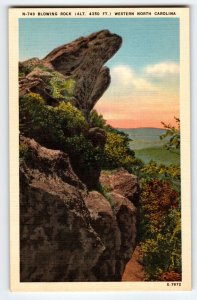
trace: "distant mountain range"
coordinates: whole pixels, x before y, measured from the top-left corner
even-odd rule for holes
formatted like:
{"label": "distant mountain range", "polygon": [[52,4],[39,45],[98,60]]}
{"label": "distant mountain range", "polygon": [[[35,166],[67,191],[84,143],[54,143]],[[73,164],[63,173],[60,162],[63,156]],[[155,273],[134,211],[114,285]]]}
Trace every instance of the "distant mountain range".
{"label": "distant mountain range", "polygon": [[136,150],[144,149],[149,148],[162,147],[166,142],[166,140],[161,140],[159,137],[167,131],[165,129],[155,128],[137,128],[129,129],[119,128],[118,130],[122,131],[129,135],[129,139],[130,137],[132,140],[130,143],[131,149]]}

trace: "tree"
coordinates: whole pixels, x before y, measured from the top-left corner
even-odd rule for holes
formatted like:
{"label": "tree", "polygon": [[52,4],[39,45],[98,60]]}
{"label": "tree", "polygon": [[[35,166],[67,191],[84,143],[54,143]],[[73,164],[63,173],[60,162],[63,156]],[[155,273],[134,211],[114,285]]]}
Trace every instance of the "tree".
{"label": "tree", "polygon": [[169,124],[168,125],[163,122],[161,122],[164,127],[166,130],[166,132],[160,136],[160,138],[161,140],[166,139],[168,139],[166,144],[165,145],[166,149],[171,150],[180,149],[180,119],[176,117],[174,117],[175,120],[177,125],[176,127]]}

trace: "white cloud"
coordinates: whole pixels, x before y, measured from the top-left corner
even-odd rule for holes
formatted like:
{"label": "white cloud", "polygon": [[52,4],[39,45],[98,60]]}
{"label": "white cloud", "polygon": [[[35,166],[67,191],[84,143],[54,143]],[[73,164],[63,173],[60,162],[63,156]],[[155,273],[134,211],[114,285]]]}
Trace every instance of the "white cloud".
{"label": "white cloud", "polygon": [[141,77],[143,76],[138,76],[132,68],[126,65],[119,65],[111,69],[111,74],[112,82],[116,85],[122,86],[124,88],[130,88],[128,87],[134,88],[139,91],[151,91],[155,90],[155,86],[145,78]]}
{"label": "white cloud", "polygon": [[113,81],[114,79],[114,82],[118,82],[122,85],[126,86],[130,84],[131,84],[132,81],[134,76],[133,74],[133,70],[128,66],[124,65],[119,65],[111,69],[111,76]]}
{"label": "white cloud", "polygon": [[166,76],[177,75],[179,74],[179,64],[172,62],[163,62],[161,63],[160,63],[152,65],[148,65],[145,69],[145,73],[151,76],[164,77]]}

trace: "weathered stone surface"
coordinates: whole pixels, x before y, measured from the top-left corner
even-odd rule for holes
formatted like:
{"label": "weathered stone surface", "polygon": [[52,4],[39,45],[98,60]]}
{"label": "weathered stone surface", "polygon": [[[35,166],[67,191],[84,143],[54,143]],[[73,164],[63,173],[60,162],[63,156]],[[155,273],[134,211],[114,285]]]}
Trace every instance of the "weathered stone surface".
{"label": "weathered stone surface", "polygon": [[94,269],[95,276],[100,280],[108,281],[112,281],[116,280],[117,276],[118,275],[116,271],[117,255],[119,252],[121,244],[120,233],[116,219],[116,218],[109,203],[105,197],[96,191],[91,191],[85,201],[87,207],[90,213],[91,219],[91,223],[94,229],[97,233],[105,246],[105,250],[100,257]]}
{"label": "weathered stone surface", "polygon": [[27,147],[25,158],[21,160],[20,171],[20,271],[21,281],[93,281],[97,280],[92,271],[98,260],[105,248],[101,240],[92,227],[90,223],[90,216],[83,199],[87,196],[87,191],[85,187],[73,172],[67,156],[60,151],[50,150],[42,147],[33,140],[23,138],[20,143]]}
{"label": "weathered stone surface", "polygon": [[121,280],[126,264],[129,260],[131,257],[134,251],[136,244],[136,237],[137,231],[136,233],[137,217],[137,210],[135,206],[125,197],[115,192],[111,192],[109,195],[113,204],[113,210],[116,217],[117,222],[121,237],[121,243],[120,248],[117,254],[116,271],[118,281],[119,280]]}
{"label": "weathered stone surface", "polygon": [[21,137],[20,145],[23,150],[23,154],[20,160],[20,278],[22,282],[79,281],[117,281],[121,280],[125,265],[131,256],[135,246],[136,228],[136,209],[130,201],[121,195],[114,192],[107,194],[106,198],[97,191],[88,192],[86,187],[78,178],[72,170],[68,156],[60,151],[52,150],[42,147],[32,139]]}
{"label": "weathered stone surface", "polygon": [[[97,264],[94,268],[95,275],[99,280],[110,281],[117,281],[121,280],[126,264],[131,257],[136,245],[136,230],[137,210],[133,204],[128,199],[121,195],[113,192],[107,194],[108,200],[98,192],[94,191],[89,193],[89,194],[85,201],[87,207],[90,213],[92,226],[99,236],[105,246],[105,250],[101,255]],[[110,199],[111,204],[108,203]]]}
{"label": "weathered stone surface", "polygon": [[109,68],[105,67],[102,67],[95,81],[95,83],[93,86],[93,88],[90,96],[87,102],[88,112],[91,111],[97,102],[101,97],[107,89],[109,86],[111,81],[110,72]]}
{"label": "weathered stone surface", "polygon": [[[31,92],[39,94],[45,101],[46,105],[57,106],[63,101],[69,102],[80,110],[84,114],[89,124],[90,112],[108,87],[110,83],[110,73],[108,68],[103,65],[117,52],[121,45],[122,41],[121,37],[106,30],[102,30],[85,37],[81,37],[71,43],[63,45],[55,49],[51,52],[43,59],[33,58],[19,63],[19,95],[22,97]],[[80,159],[72,159],[72,167],[80,178],[88,187],[95,188],[98,183],[98,179],[100,175],[101,167],[99,163],[94,165],[94,167],[84,168],[84,165],[81,172]],[[87,136],[94,146],[103,148],[106,141],[105,131],[99,128],[90,128]],[[28,136],[42,143],[44,146],[53,148],[53,146],[44,143],[45,138],[41,142],[37,134]],[[69,91],[69,85],[73,86]],[[28,117],[23,119],[27,121]],[[28,135],[24,131],[23,134]]]}
{"label": "weathered stone surface", "polygon": [[[95,163],[87,171],[79,168],[80,156],[76,159],[60,151],[44,148],[32,139],[21,137],[20,142],[21,151],[20,166],[20,278],[22,282],[77,281],[117,281],[121,280],[124,268],[134,249],[136,234],[136,209],[132,203],[138,205],[139,188],[136,177],[122,169],[114,171],[110,174],[102,173],[100,180],[102,184],[106,186],[110,193],[103,195],[96,191],[87,191],[98,186],[98,180],[100,173],[100,165]],[[86,37],[82,37],[68,44],[58,47],[41,60],[34,58],[19,64],[19,77],[20,97],[30,92],[37,93],[44,98],[46,105],[56,106],[62,101],[70,102],[83,112],[88,122],[90,112],[98,100],[103,94],[110,84],[110,76],[109,69],[103,65],[114,55],[121,45],[122,38],[103,29]],[[106,141],[106,135],[103,129],[95,127],[87,129],[87,138],[96,147],[104,148]],[[47,147],[51,147],[51,143],[42,143]],[[37,136],[28,135],[37,140]],[[72,158],[72,168],[70,162]]]}
{"label": "weathered stone surface", "polygon": [[41,61],[41,60],[37,58],[32,58],[25,61],[21,62],[19,62],[19,71],[22,73],[26,74],[30,72],[32,68],[33,68],[42,62]]}
{"label": "weathered stone surface", "polygon": [[[96,103],[106,90],[110,83],[110,76],[109,69],[103,65],[117,52],[121,45],[123,39],[119,36],[111,33],[107,30],[102,30],[86,37],[82,37],[68,44],[63,45],[55,49],[47,55],[44,59],[40,60],[35,58],[21,63],[19,65],[19,71],[32,72],[33,67],[41,66],[50,70],[57,71],[63,75],[65,80],[72,78],[75,82],[75,87],[73,93],[73,98],[72,103],[83,112],[86,117],[88,118],[90,112]],[[40,85],[43,85],[39,81],[34,79],[39,77],[34,71],[34,78],[32,73],[27,79],[26,84],[20,83],[20,95],[23,95],[30,90],[40,90]]]}
{"label": "weathered stone surface", "polygon": [[131,257],[136,245],[137,225],[139,216],[137,207],[139,204],[139,185],[136,176],[121,168],[108,172],[102,171],[100,178],[100,182],[103,187],[104,188],[109,191],[108,196],[110,198],[113,208],[113,212],[116,218],[117,224],[120,232],[121,238],[121,245],[116,257],[116,268],[117,280],[121,280],[122,275],[124,271],[125,266]]}
{"label": "weathered stone surface", "polygon": [[101,172],[100,181],[101,184],[109,190],[128,198],[137,208],[139,204],[139,186],[137,176],[134,175],[129,173],[129,172],[122,168],[113,171],[109,173],[110,172]]}

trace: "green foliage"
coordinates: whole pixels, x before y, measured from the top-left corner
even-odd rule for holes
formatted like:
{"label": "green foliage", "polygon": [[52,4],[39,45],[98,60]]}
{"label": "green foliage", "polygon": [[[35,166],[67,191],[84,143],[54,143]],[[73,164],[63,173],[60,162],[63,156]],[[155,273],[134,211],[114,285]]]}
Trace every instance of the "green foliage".
{"label": "green foliage", "polygon": [[23,144],[20,144],[19,147],[19,155],[20,159],[21,159],[25,160],[28,156],[28,149],[27,145]]}
{"label": "green foliage", "polygon": [[166,139],[165,138],[169,137],[169,139],[165,146],[168,150],[180,149],[180,119],[175,117],[176,123],[177,123],[177,127],[173,126],[170,124],[166,124],[163,122],[161,122],[165,129],[166,129],[166,133],[165,133],[159,137],[162,139]]}
{"label": "green foliage", "polygon": [[115,130],[110,130],[106,132],[107,138],[107,140],[104,151],[104,167],[107,169],[111,169],[119,167],[123,167],[130,171],[142,164],[140,160],[136,159],[134,153],[129,147],[129,141],[128,136],[122,133]]}
{"label": "green foliage", "polygon": [[[140,200],[140,219],[138,231],[139,237],[138,243],[140,243],[142,256],[142,263],[148,280],[158,281],[165,280],[165,278],[176,281],[181,279],[181,215],[180,192],[180,163],[178,153],[179,155],[180,139],[180,127],[176,128],[162,123],[167,130],[165,134],[161,136],[161,139],[167,139],[167,145],[165,150],[167,156],[160,165],[153,160],[139,168],[137,174],[140,180],[141,191]],[[167,164],[168,158],[170,154],[177,155],[177,164]],[[138,151],[156,151],[161,154],[157,161],[161,161],[162,152],[156,148],[154,149],[143,149]],[[157,157],[154,152],[153,157]],[[178,118],[176,123],[179,123]],[[170,150],[171,152],[167,151],[166,149]]]}
{"label": "green foliage", "polygon": [[180,166],[178,165],[173,165],[167,166],[163,164],[159,165],[156,162],[152,161],[150,163],[143,166],[140,171],[145,175],[142,177],[154,178],[156,177],[161,179],[180,180]]}
{"label": "green foliage", "polygon": [[28,134],[28,136],[36,136],[39,140],[44,139],[44,141],[47,139],[52,142],[52,144],[62,145],[63,140],[67,137],[83,132],[87,129],[88,125],[83,115],[77,108],[73,107],[70,103],[66,103],[62,102],[56,107],[52,107],[45,104],[45,100],[38,94],[30,93],[25,96],[20,98],[20,130],[22,134]]}
{"label": "green foliage", "polygon": [[122,164],[125,157],[128,153],[127,154],[127,149],[125,146],[124,139],[121,135],[115,134],[117,133],[108,132],[107,135],[107,142],[105,146],[105,153],[109,163],[109,165],[116,167]]}
{"label": "green foliage", "polygon": [[22,63],[19,63],[19,75],[20,77],[24,77],[32,71],[38,64],[39,59],[35,58],[31,58],[33,59],[30,59]]}
{"label": "green foliage", "polygon": [[180,199],[180,193],[172,187],[170,182],[158,179],[141,180],[141,194],[140,217],[141,220],[139,230],[142,254],[142,262],[147,275],[147,280],[162,280],[162,275],[168,272],[179,274],[181,274],[181,224]]}
{"label": "green foliage", "polygon": [[164,146],[160,147],[147,148],[135,150],[134,149],[136,157],[140,159],[145,163],[149,163],[151,160],[154,161],[159,164],[163,164],[167,165],[174,164],[180,164],[180,151],[179,149],[175,149],[172,151],[167,150]]}
{"label": "green foliage", "polygon": [[[152,238],[147,239],[146,241],[141,244],[141,248],[143,255],[143,264],[146,272],[148,276],[147,280],[160,280],[163,274],[167,272],[171,272],[181,274],[181,237],[180,216],[180,212],[174,209],[169,212],[168,216],[164,222],[165,230],[159,232]],[[172,227],[174,224],[174,228]]]}
{"label": "green foliage", "polygon": [[29,73],[31,72],[32,68],[27,66],[24,66],[20,68],[19,71],[19,75],[20,77],[24,77]]}
{"label": "green foliage", "polygon": [[[83,178],[87,177],[85,182],[92,179],[90,177],[97,173],[98,177],[101,168],[111,170],[115,168],[122,167],[138,175],[140,179],[141,189],[140,218],[139,230],[142,255],[142,261],[149,280],[161,280],[162,276],[167,272],[181,273],[181,229],[180,222],[181,218],[180,207],[180,167],[177,165],[171,165],[167,166],[164,164],[159,165],[152,161],[145,166],[140,160],[135,158],[135,153],[130,149],[129,144],[130,140],[128,135],[107,125],[102,116],[95,111],[91,112],[88,122],[82,112],[75,107],[69,102],[65,102],[73,93],[74,85],[74,81],[70,79],[66,80],[56,73],[57,76],[46,79],[49,80],[53,97],[64,100],[58,106],[54,107],[47,105],[47,101],[38,94],[34,93],[30,93],[20,98],[20,132],[24,135],[34,139],[44,146],[54,149],[59,149],[67,153],[71,160],[73,168],[78,175],[81,173]],[[88,132],[90,127],[98,127],[103,129],[106,134],[106,143],[104,148],[99,146],[94,146],[89,137]],[[113,201],[109,193],[105,186],[98,186],[98,190],[103,194],[113,208]],[[28,156],[27,146],[20,144],[20,158],[25,160]],[[175,132],[175,129],[168,127],[171,132]],[[175,149],[179,145],[173,142]]]}
{"label": "green foliage", "polygon": [[53,75],[49,83],[50,83],[51,89],[52,90],[51,94],[53,98],[58,99],[64,99],[65,97],[66,101],[68,97],[72,97],[74,90],[75,84],[75,80],[71,78],[70,78],[66,80],[60,76],[61,75],[57,72],[53,72]]}
{"label": "green foliage", "polygon": [[92,142],[87,138],[89,126],[83,114],[76,108],[69,103],[61,102],[57,107],[53,107],[46,105],[44,99],[39,95],[34,93],[30,93],[25,96],[20,98],[20,132],[24,135],[33,138],[41,144],[51,149],[59,149],[69,154],[73,166],[81,173],[87,173],[92,172],[102,165],[103,153],[103,149],[93,146]]}
{"label": "green foliage", "polygon": [[45,101],[39,94],[31,92],[25,95],[26,96],[19,98],[22,100],[24,100],[25,104],[28,106],[32,104],[32,105],[36,104],[37,105],[41,105],[45,104]]}
{"label": "green foliage", "polygon": [[35,66],[43,71],[50,72],[52,71],[52,69],[42,64],[38,64],[39,65]]}
{"label": "green foliage", "polygon": [[84,132],[88,129],[88,125],[84,116],[81,112],[70,103],[61,102],[58,106],[53,109],[55,113],[58,117],[58,121],[63,129],[65,134],[69,135],[70,134],[74,134],[82,132]]}
{"label": "green foliage", "polygon": [[79,166],[79,168],[82,164],[85,169],[90,171],[91,169],[93,172],[95,167],[96,168],[101,164],[102,156],[102,149],[98,147],[94,147],[91,142],[91,141],[87,139],[85,135],[81,133],[80,135],[74,135],[66,139],[63,150],[70,155],[71,158],[75,158],[75,162],[72,162],[75,164]]}
{"label": "green foliage", "polygon": [[30,93],[25,96],[20,98],[20,129],[21,133],[28,136],[33,137],[42,143],[50,143],[52,148],[62,148],[65,141],[66,135],[68,136],[76,133],[83,129],[86,123],[85,119],[81,113],[69,103],[63,103],[58,106],[54,108],[50,106],[45,105],[45,100],[39,95],[34,93]]}
{"label": "green foliage", "polygon": [[24,77],[31,72],[34,68],[34,66],[30,64],[26,64],[28,65],[20,65],[19,68],[19,75],[20,77]]}
{"label": "green foliage", "polygon": [[102,115],[98,115],[98,114],[94,109],[90,115],[89,123],[91,127],[99,127],[105,130],[106,134],[106,142],[103,155],[102,166],[103,169],[114,169],[119,167],[123,167],[127,169],[127,170],[131,172],[135,172],[138,168],[142,167],[143,164],[141,160],[136,158],[134,151],[131,150],[129,144],[131,140],[128,135],[122,131],[113,128],[109,125],[107,125],[105,120],[104,120]]}
{"label": "green foliage", "polygon": [[106,122],[103,117],[103,116],[98,114],[96,110],[92,110],[90,114],[89,123],[91,128],[92,127],[107,128]]}

